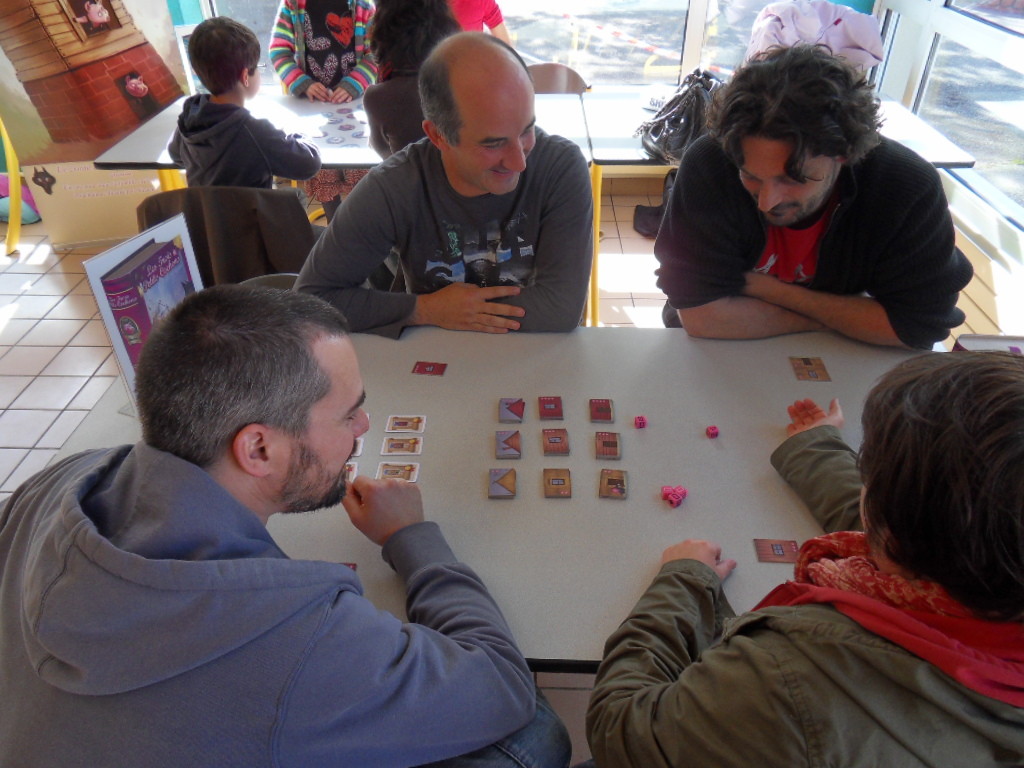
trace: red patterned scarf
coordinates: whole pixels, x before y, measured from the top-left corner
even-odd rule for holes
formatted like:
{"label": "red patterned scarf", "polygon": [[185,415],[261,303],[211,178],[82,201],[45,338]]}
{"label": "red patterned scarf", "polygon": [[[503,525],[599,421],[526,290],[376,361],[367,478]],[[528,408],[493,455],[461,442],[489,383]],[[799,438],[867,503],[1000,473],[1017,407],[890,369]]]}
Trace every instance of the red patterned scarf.
{"label": "red patterned scarf", "polygon": [[794,579],[773,590],[757,607],[828,603],[869,631],[885,638],[934,665],[972,690],[1019,707],[1024,707],[1024,625],[1012,622],[994,622],[977,619],[935,582],[911,579],[880,571],[872,560],[865,533],[844,531],[825,535],[805,542],[796,563]]}

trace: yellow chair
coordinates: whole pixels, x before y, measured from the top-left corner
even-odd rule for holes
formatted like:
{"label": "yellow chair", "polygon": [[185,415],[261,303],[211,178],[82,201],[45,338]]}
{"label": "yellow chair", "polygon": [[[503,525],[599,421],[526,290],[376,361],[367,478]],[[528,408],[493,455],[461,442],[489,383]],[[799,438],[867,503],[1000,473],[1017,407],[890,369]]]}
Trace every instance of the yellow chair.
{"label": "yellow chair", "polygon": [[[533,80],[535,93],[540,94],[582,94],[589,90],[589,86],[583,77],[569,66],[555,62],[546,62],[527,66]],[[592,193],[594,197],[594,217],[593,228],[594,234],[593,257],[587,303],[584,314],[584,324],[588,326],[598,326],[599,320],[598,260],[601,234],[600,227],[600,193],[602,181],[601,168],[597,163],[591,163]]]}
{"label": "yellow chair", "polygon": [[2,142],[3,155],[6,159],[7,171],[10,187],[10,201],[8,227],[6,237],[5,255],[9,256],[17,251],[20,238],[22,197],[22,180],[19,164],[12,143],[1,118],[0,121],[0,138]]}
{"label": "yellow chair", "polygon": [[[311,210],[308,214],[308,220],[312,223],[320,218],[325,216],[325,212],[322,206]],[[282,82],[280,82],[283,94],[287,96],[289,93],[287,86]],[[297,188],[299,186],[297,180],[290,180],[290,183],[293,188]]]}
{"label": "yellow chair", "polygon": [[555,62],[546,62],[527,66],[533,80],[535,93],[542,94],[563,94],[570,93],[581,94],[589,90],[589,86],[584,78],[577,72],[569,66]]}

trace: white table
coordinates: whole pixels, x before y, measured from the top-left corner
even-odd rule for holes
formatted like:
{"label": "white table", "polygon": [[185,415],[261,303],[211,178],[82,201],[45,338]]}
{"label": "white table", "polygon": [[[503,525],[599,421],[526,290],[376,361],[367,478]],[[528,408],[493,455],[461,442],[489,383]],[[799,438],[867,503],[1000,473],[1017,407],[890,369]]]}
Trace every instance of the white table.
{"label": "white table", "polygon": [[[323,167],[331,169],[370,169],[380,162],[380,157],[369,145],[369,129],[360,98],[344,104],[329,104],[282,94],[260,94],[245,105],[255,117],[266,119],[287,133],[298,132],[310,137],[319,149]],[[156,170],[176,175],[180,167],[171,160],[167,147],[174,132],[184,97],[167,107],[98,157],[93,164],[98,169]],[[590,153],[585,121],[579,96],[574,94],[562,95],[538,95],[536,102],[538,124],[550,133],[562,135],[576,143],[589,161]],[[181,184],[161,175],[161,183],[164,188],[173,188]]]}
{"label": "white table", "polygon": [[[603,165],[633,165],[656,164],[644,151],[640,137],[633,135],[642,123],[653,118],[656,113],[644,108],[651,94],[650,88],[641,86],[599,86],[586,93],[582,97],[594,162]],[[968,168],[975,164],[974,158],[904,106],[890,99],[881,99],[880,112],[883,122],[881,134],[912,149],[938,168]]]}
{"label": "white table", "polygon": [[[423,453],[416,458],[428,518],[438,521],[457,554],[479,571],[503,609],[527,658],[539,669],[590,669],[601,656],[604,640],[628,612],[656,572],[663,548],[688,537],[715,538],[740,565],[725,585],[728,597],[738,611],[749,609],[774,586],[792,576],[792,565],[757,562],[752,538],[806,539],[821,533],[808,512],[770,466],[768,457],[785,436],[786,406],[797,398],[840,399],[848,419],[847,440],[860,444],[859,418],[863,398],[878,375],[913,353],[869,346],[827,333],[800,334],[759,341],[694,340],[678,329],[582,328],[568,334],[512,334],[502,337],[428,329],[411,329],[398,341],[356,334],[371,422],[358,463],[360,474],[375,473],[388,415],[426,415]],[[356,532],[340,509],[305,515],[275,516],[269,531],[290,556],[356,563],[368,596],[379,606],[402,616],[404,590],[375,547]],[[126,399],[120,386],[113,388],[73,435],[61,453],[137,440],[138,425],[118,411]],[[602,467],[628,470],[630,495],[625,501],[597,498],[598,474]],[[519,494],[512,500],[487,499],[488,468],[516,468]],[[572,499],[544,499],[540,471],[547,466],[572,471]],[[789,356],[821,356],[833,381],[798,382],[790,365]],[[541,456],[541,428],[563,427],[569,431],[572,455],[560,459]],[[524,439],[522,460],[495,460],[494,431],[517,428]],[[621,433],[622,460],[595,460],[593,434],[601,429]],[[527,417],[519,427],[497,422],[498,399],[519,396],[527,401]],[[617,417],[613,426],[589,423],[588,399],[611,397]],[[544,423],[537,418],[538,396],[561,395],[565,421]],[[661,485],[686,485],[690,495],[677,510],[660,499]],[[448,363],[444,376],[412,375],[416,361]],[[635,430],[633,416],[646,414],[649,427]],[[718,425],[720,437],[708,440],[705,427]]]}

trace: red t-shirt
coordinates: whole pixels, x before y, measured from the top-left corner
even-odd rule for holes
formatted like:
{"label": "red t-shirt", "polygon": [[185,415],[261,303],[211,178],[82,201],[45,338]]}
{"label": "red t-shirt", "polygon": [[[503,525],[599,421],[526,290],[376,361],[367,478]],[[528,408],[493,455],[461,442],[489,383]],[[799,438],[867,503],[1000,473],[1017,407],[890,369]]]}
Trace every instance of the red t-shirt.
{"label": "red t-shirt", "polygon": [[453,13],[463,30],[470,31],[482,31],[485,24],[490,29],[503,23],[503,16],[495,0],[450,0],[450,6]]}
{"label": "red t-shirt", "polygon": [[782,227],[768,224],[765,247],[754,271],[774,276],[784,282],[798,284],[810,284],[816,272],[821,240],[838,202],[838,194],[834,191],[823,211],[811,225],[802,228]]}

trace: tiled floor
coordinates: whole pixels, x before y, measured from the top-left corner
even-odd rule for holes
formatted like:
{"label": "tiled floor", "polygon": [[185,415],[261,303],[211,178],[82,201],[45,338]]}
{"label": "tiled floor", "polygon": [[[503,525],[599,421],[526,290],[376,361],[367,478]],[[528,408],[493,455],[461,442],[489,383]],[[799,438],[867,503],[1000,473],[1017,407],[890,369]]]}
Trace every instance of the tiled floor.
{"label": "tiled floor", "polygon": [[[59,251],[52,247],[43,222],[22,227],[21,250],[12,257],[0,257],[0,503],[26,478],[46,466],[94,404],[119,374],[81,263],[100,250],[92,248]],[[599,263],[600,316],[603,326],[661,327],[660,311],[665,298],[654,285],[653,241],[642,238],[631,229],[634,205],[659,203],[659,196],[612,194],[603,198],[601,253]],[[592,676],[540,673],[537,681],[570,729],[574,745],[573,763],[589,757],[582,724]],[[6,233],[6,224],[0,224],[0,243]]]}
{"label": "tiled floor", "polygon": [[[53,250],[43,223],[23,227],[20,251],[12,257],[0,257],[0,502],[27,477],[44,467],[117,376],[118,370],[82,267],[82,261],[97,252],[96,248],[60,252]],[[1,238],[7,227],[0,227]]]}

